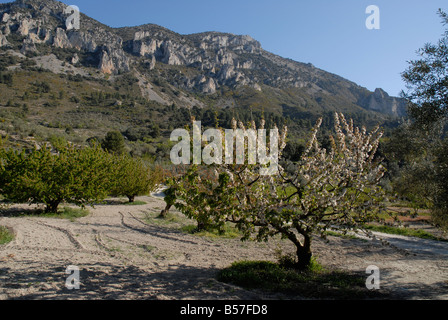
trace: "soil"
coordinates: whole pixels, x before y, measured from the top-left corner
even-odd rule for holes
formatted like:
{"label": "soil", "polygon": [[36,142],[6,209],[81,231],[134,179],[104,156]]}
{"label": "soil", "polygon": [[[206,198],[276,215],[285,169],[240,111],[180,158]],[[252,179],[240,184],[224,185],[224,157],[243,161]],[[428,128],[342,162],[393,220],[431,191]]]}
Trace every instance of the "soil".
{"label": "soil", "polygon": [[[90,215],[74,220],[14,215],[0,217],[0,224],[13,230],[16,238],[8,244],[0,246],[0,300],[27,299],[76,300],[138,300],[147,299],[178,300],[182,299],[213,300],[247,300],[278,299],[279,295],[247,290],[215,280],[217,271],[238,260],[265,260],[276,261],[276,253],[280,247],[283,253],[294,252],[287,240],[273,240],[266,243],[242,242],[238,239],[211,238],[188,234],[162,224],[148,222],[145,217],[159,212],[165,205],[162,198],[153,195],[136,199],[147,203],[142,205],[125,205],[115,202],[89,208]],[[386,292],[395,298],[408,300],[417,299],[448,300],[448,242],[425,240],[405,237],[377,234],[378,237],[387,237],[387,246],[379,240],[353,239],[331,236],[328,243],[316,237],[312,249],[319,262],[326,266],[366,274],[367,266],[376,265],[380,271],[380,292]],[[71,290],[66,287],[66,281],[73,272],[65,272],[70,264],[79,267],[80,288]],[[30,210],[29,205],[17,205],[13,207],[17,212]],[[290,299],[301,299],[296,296]]]}

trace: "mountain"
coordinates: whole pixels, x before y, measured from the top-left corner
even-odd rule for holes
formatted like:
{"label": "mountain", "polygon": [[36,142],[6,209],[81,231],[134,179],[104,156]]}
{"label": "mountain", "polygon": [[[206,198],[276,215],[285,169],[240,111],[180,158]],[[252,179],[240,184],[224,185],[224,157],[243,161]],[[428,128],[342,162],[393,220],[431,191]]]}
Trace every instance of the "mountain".
{"label": "mountain", "polygon": [[[298,62],[278,56],[263,49],[261,44],[250,36],[211,32],[183,35],[153,24],[131,27],[111,28],[81,13],[79,30],[67,30],[65,9],[68,5],[52,0],[18,0],[0,6],[0,51],[4,79],[7,73],[16,80],[8,85],[3,80],[0,104],[7,110],[8,106],[21,104],[26,93],[33,98],[33,116],[27,115],[25,119],[41,125],[49,119],[79,127],[75,117],[83,112],[98,113],[107,118],[108,128],[115,127],[123,131],[132,126],[117,115],[123,115],[123,105],[133,107],[132,114],[138,114],[140,108],[151,105],[153,117],[148,121],[168,130],[166,122],[174,119],[187,107],[196,109],[233,110],[232,112],[268,113],[296,124],[305,125],[318,116],[330,114],[335,111],[343,112],[365,123],[394,121],[407,113],[403,99],[390,96],[380,88],[372,92],[344,78],[317,68],[311,64]],[[45,79],[52,92],[39,92],[39,79]],[[57,112],[50,112],[43,107],[56,105],[60,107]],[[147,118],[140,114],[135,119]],[[95,105],[95,94],[99,95]]]}

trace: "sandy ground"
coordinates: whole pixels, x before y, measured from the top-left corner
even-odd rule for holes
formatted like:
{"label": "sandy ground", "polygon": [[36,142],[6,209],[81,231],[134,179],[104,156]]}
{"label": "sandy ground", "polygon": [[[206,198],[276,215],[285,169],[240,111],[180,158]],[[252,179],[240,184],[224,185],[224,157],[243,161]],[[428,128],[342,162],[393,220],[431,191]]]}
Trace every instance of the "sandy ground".
{"label": "sandy ground", "polygon": [[[167,299],[230,300],[275,299],[279,297],[257,292],[247,291],[235,286],[218,282],[215,277],[217,271],[239,260],[275,260],[275,252],[280,246],[285,254],[293,249],[287,241],[271,241],[267,243],[242,242],[237,239],[218,239],[189,235],[165,226],[145,222],[144,217],[149,212],[159,212],[164,205],[163,199],[151,196],[139,198],[148,204],[134,206],[114,204],[102,205],[88,209],[92,214],[74,221],[36,217],[0,217],[0,224],[12,228],[16,236],[14,241],[0,247],[0,300],[21,299],[126,299]],[[319,262],[325,265],[364,273],[369,264],[377,266],[380,271],[380,290],[391,292],[397,299],[419,299],[448,300],[448,243],[389,236],[390,245],[382,245],[380,241],[367,241],[332,237],[329,244],[317,238],[314,242],[313,251]],[[66,269],[70,264],[79,267],[80,289],[69,290],[66,286]]]}

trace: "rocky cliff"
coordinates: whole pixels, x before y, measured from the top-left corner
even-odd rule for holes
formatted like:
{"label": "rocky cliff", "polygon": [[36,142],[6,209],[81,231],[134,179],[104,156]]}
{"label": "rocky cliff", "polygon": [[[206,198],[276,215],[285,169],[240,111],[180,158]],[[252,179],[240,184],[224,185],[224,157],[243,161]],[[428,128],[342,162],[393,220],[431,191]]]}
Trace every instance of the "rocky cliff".
{"label": "rocky cliff", "polygon": [[389,96],[387,92],[378,87],[374,92],[367,97],[362,103],[368,110],[371,110],[386,114],[389,114],[401,116],[406,116],[406,105],[405,101]]}
{"label": "rocky cliff", "polygon": [[[330,110],[332,101],[338,100],[365,109],[389,115],[400,116],[405,115],[405,106],[399,98],[391,97],[379,89],[372,93],[354,83],[335,75],[316,68],[312,65],[285,59],[264,50],[259,42],[247,35],[236,35],[216,32],[182,35],[155,25],[147,25],[114,29],[81,14],[80,29],[67,30],[65,23],[67,17],[65,13],[66,4],[51,0],[18,0],[12,3],[0,5],[0,47],[5,50],[11,49],[24,55],[39,56],[46,55],[54,49],[64,50],[71,55],[66,62],[78,66],[93,67],[105,74],[115,75],[132,72],[140,79],[140,83],[147,83],[161,78],[177,90],[207,94],[214,94],[225,88],[233,89],[246,87],[259,92],[267,89],[282,90],[296,89],[303,96],[297,96],[298,100],[314,101],[304,103],[304,107],[310,107],[316,102],[326,110]],[[169,102],[170,98],[158,95],[157,99]],[[321,101],[327,101],[326,105],[322,105]],[[141,88],[147,90],[151,85]]]}

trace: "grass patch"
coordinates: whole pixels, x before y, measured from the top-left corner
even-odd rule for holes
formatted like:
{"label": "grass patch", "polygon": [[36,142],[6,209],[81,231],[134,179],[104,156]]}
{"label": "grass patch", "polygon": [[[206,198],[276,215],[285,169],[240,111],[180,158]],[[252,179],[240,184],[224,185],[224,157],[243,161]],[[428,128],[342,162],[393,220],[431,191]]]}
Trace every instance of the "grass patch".
{"label": "grass patch", "polygon": [[222,282],[229,283],[248,289],[256,289],[271,293],[277,293],[308,298],[349,299],[361,299],[381,296],[378,292],[370,291],[365,287],[366,276],[363,274],[358,274],[341,271],[327,270],[315,261],[311,265],[307,271],[300,271],[283,266],[279,263],[264,261],[242,261],[235,262],[229,267],[218,272],[217,276],[217,280]]}
{"label": "grass patch", "polygon": [[442,241],[447,241],[447,240],[436,236],[424,230],[419,229],[415,229],[403,227],[397,227],[386,225],[367,225],[366,228],[367,230],[381,232],[383,233],[399,235],[415,237],[425,239],[435,240]]}
{"label": "grass patch", "polygon": [[161,226],[168,226],[177,229],[179,229],[190,221],[185,217],[174,212],[171,211],[167,213],[166,217],[164,217],[160,216],[160,212],[148,212],[145,214],[144,221],[145,222],[149,224],[153,224]]}
{"label": "grass patch", "polygon": [[90,212],[86,209],[80,208],[66,207],[64,207],[60,209],[59,208],[58,213],[42,213],[38,215],[42,217],[52,218],[67,219],[71,221],[74,221],[75,219],[87,216]]}
{"label": "grass patch", "polygon": [[344,233],[331,230],[326,230],[325,233],[326,235],[331,236],[339,237],[345,239],[351,239],[349,240],[360,239],[357,236],[349,234],[344,234]]}
{"label": "grass patch", "polygon": [[0,226],[0,245],[2,245],[8,243],[14,239],[14,234],[8,228],[4,226]]}
{"label": "grass patch", "polygon": [[144,221],[149,224],[153,224],[170,228],[180,231],[187,234],[191,234],[197,236],[213,238],[224,238],[231,239],[241,237],[241,235],[236,227],[229,223],[224,226],[224,232],[220,232],[214,229],[207,230],[197,231],[197,222],[174,210],[172,210],[167,213],[165,217],[160,217],[160,211],[156,212],[148,212],[145,214]]}
{"label": "grass patch", "polygon": [[218,238],[226,238],[231,239],[241,237],[241,233],[233,226],[229,224],[225,224],[223,231],[221,232],[215,229],[209,229],[205,230],[197,231],[197,225],[195,224],[193,225],[189,224],[191,225],[186,225],[181,228],[181,231],[190,234],[192,234],[203,237]]}

